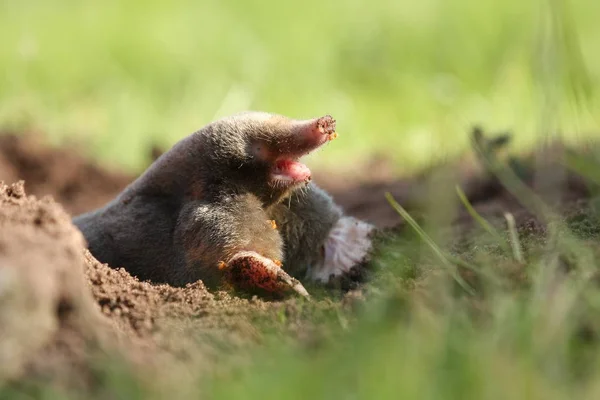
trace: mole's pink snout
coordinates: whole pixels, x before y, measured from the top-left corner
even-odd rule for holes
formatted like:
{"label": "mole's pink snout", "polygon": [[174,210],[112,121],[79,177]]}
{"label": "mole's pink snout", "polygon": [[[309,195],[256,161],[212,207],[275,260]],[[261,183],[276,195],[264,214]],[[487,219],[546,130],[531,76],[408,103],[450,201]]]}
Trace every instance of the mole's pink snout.
{"label": "mole's pink snout", "polygon": [[309,120],[295,120],[290,131],[290,135],[279,142],[279,147],[277,151],[278,156],[271,172],[271,183],[275,186],[283,187],[310,181],[311,177],[311,172],[307,166],[299,162],[299,158],[311,152],[337,136],[335,131],[336,127],[336,122],[329,114],[323,117]]}
{"label": "mole's pink snout", "polygon": [[303,121],[299,121],[298,127],[294,135],[293,141],[296,143],[292,146],[296,149],[290,153],[295,153],[300,156],[308,153],[319,147],[325,143],[336,138],[337,137],[336,128],[336,122],[329,114],[323,117],[315,119]]}

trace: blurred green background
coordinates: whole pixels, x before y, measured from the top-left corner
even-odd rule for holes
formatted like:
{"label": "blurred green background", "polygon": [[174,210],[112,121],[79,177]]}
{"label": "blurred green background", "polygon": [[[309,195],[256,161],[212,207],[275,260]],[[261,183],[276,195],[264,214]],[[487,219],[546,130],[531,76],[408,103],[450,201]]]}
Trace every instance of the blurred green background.
{"label": "blurred green background", "polygon": [[[543,129],[544,113],[550,112],[572,140],[591,134],[596,126],[600,65],[598,12],[600,3],[592,0],[566,1],[517,0],[491,1],[466,0],[324,1],[283,2],[159,0],[0,1],[0,129],[5,130],[35,130],[48,135],[54,143],[73,136],[89,145],[90,156],[133,170],[146,166],[149,145],[168,146],[217,117],[248,109],[264,110],[301,118],[332,114],[338,121],[340,140],[314,157],[311,165],[335,167],[347,156],[357,165],[378,153],[390,155],[402,169],[421,166],[442,155],[456,154],[468,144],[466,132],[473,123],[482,123],[491,129],[515,129],[518,146],[531,145]],[[560,101],[548,102],[548,93]]]}

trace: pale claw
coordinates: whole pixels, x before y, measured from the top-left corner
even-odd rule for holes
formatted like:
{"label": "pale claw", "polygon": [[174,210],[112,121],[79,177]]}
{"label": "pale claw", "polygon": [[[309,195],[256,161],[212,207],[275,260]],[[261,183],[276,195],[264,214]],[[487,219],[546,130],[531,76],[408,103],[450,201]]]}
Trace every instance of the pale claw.
{"label": "pale claw", "polygon": [[331,276],[336,277],[348,273],[350,269],[364,261],[371,250],[372,246],[370,235],[374,229],[374,226],[370,224],[352,217],[347,216],[341,218],[332,229],[324,245],[324,259],[322,265],[314,266],[311,272],[311,278],[316,281],[327,283]]}

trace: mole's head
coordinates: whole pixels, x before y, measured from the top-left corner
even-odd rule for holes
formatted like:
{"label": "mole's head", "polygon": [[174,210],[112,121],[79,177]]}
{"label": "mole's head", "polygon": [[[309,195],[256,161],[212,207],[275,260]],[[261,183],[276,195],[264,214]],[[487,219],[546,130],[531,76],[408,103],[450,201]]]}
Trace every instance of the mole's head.
{"label": "mole's head", "polygon": [[338,136],[335,132],[335,120],[330,116],[307,120],[296,120],[278,115],[260,112],[246,112],[219,120],[209,125],[206,136],[209,146],[208,153],[214,168],[213,173],[221,174],[219,180],[232,183],[256,194],[267,203],[273,203],[280,200],[293,190],[306,184],[311,178],[311,173],[307,166],[301,163],[298,159]]}

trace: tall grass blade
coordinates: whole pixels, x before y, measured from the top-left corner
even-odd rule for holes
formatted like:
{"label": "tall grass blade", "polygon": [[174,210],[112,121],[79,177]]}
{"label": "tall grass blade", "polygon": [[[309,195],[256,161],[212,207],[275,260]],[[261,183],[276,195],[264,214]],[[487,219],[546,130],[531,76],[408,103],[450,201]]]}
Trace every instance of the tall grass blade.
{"label": "tall grass blade", "polygon": [[502,247],[505,251],[510,252],[507,243],[497,230],[480,215],[473,207],[462,190],[457,184],[456,189],[458,196],[465,207],[467,211],[476,222],[480,224],[481,227],[494,237],[494,238]]}
{"label": "tall grass blade", "polygon": [[443,252],[435,243],[431,238],[419,225],[401,205],[396,202],[391,193],[387,192],[385,194],[386,198],[390,204],[411,226],[418,234],[421,238],[431,249],[445,267],[447,267],[453,278],[465,291],[471,295],[475,295],[475,290],[460,276],[456,268],[446,257]]}
{"label": "tall grass blade", "polygon": [[507,222],[508,230],[511,238],[510,242],[515,260],[520,263],[524,265],[524,260],[516,226],[516,223],[513,215],[507,212],[504,215]]}

